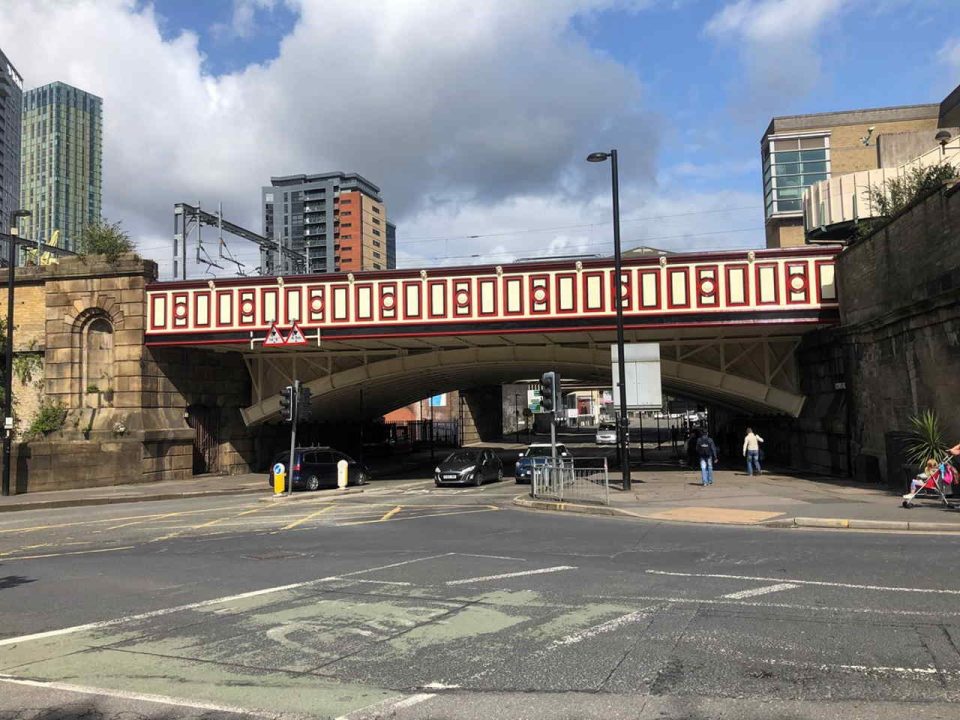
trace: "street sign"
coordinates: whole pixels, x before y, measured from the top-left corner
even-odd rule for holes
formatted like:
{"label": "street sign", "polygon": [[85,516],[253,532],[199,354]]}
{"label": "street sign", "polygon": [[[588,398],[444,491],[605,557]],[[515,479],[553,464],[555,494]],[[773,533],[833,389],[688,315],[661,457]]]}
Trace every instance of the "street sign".
{"label": "street sign", "polygon": [[307,341],[297,323],[295,322],[292,327],[290,332],[286,339],[286,345],[306,345]]}
{"label": "street sign", "polygon": [[[661,409],[663,404],[661,386],[660,350],[658,343],[635,343],[625,345],[624,351],[625,359],[625,381],[627,406],[631,409]],[[612,380],[615,402],[619,402],[619,375],[617,346],[611,344]]]}
{"label": "street sign", "polygon": [[273,324],[264,342],[264,346],[277,346],[286,344],[286,342],[275,324]]}

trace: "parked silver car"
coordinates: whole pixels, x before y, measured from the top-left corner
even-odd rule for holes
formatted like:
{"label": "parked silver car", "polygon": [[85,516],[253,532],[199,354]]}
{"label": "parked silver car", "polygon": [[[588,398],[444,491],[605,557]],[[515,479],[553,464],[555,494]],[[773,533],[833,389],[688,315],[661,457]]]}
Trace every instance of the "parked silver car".
{"label": "parked silver car", "polygon": [[597,429],[595,441],[597,445],[617,445],[617,430],[615,424],[607,423],[601,423]]}

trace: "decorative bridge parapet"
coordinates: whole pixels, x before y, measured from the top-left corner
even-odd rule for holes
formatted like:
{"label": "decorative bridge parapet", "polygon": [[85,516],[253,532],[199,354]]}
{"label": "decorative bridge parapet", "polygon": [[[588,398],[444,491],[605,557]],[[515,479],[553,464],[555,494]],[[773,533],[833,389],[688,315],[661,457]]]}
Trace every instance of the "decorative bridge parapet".
{"label": "decorative bridge parapet", "polygon": [[[285,329],[297,322],[303,330],[326,339],[352,339],[600,329],[611,329],[616,315],[613,259],[606,259],[323,275],[224,279],[152,283],[148,288],[146,343],[150,345],[248,343],[252,337],[261,338],[274,323]],[[627,327],[702,326],[745,323],[833,323],[838,321],[838,304],[833,265],[838,247],[813,247],[784,250],[682,254],[624,260],[621,283]]]}

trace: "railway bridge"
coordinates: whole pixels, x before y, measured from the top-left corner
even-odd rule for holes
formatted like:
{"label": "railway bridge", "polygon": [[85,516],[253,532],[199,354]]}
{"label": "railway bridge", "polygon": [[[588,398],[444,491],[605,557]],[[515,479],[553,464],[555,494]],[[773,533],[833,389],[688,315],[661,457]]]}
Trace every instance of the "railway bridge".
{"label": "railway bridge", "polygon": [[[21,431],[39,409],[26,400],[40,380],[37,404],[60,404],[68,410],[64,427],[19,446],[24,488],[57,484],[51,456],[70,443],[74,457],[101,458],[79,483],[100,484],[124,472],[145,480],[179,477],[201,471],[233,472],[249,469],[279,433],[279,391],[296,377],[313,390],[315,419],[337,423],[372,418],[435,393],[508,383],[552,369],[583,382],[610,382],[610,345],[615,342],[616,292],[622,293],[627,342],[660,342],[664,390],[745,413],[796,418],[805,410],[796,350],[805,332],[840,323],[834,262],[839,248],[821,246],[783,250],[678,254],[626,259],[617,279],[611,258],[303,276],[156,281],[156,264],[131,256],[114,263],[69,258],[58,266],[22,269],[17,275],[17,352],[22,357],[35,356],[33,376],[19,379]],[[306,343],[272,346],[264,342],[274,326],[284,338],[296,324]]]}

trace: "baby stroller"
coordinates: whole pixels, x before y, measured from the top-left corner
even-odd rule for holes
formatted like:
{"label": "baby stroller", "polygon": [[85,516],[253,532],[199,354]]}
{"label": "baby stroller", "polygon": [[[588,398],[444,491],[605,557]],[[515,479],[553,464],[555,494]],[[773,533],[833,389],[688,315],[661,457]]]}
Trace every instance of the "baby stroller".
{"label": "baby stroller", "polygon": [[902,507],[909,508],[913,506],[913,500],[918,497],[923,498],[938,498],[944,507],[956,509],[956,506],[948,501],[946,495],[946,487],[960,482],[956,471],[947,458],[941,461],[933,472],[924,479],[919,475],[915,483],[920,483],[910,493],[903,495]]}

